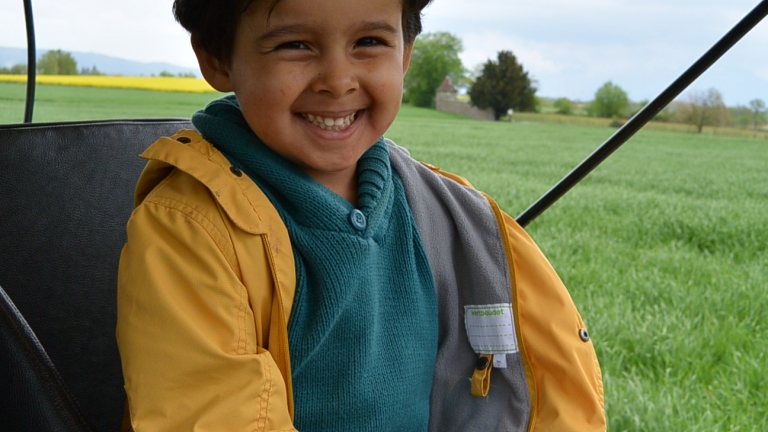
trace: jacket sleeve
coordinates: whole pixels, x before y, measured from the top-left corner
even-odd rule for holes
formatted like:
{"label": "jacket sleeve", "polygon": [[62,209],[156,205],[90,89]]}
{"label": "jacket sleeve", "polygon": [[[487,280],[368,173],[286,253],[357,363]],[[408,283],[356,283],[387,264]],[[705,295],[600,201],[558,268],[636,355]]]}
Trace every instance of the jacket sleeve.
{"label": "jacket sleeve", "polygon": [[132,428],[136,431],[294,431],[286,400],[286,387],[279,370],[270,353],[259,346],[254,317],[246,289],[242,284],[229,236],[192,207],[171,199],[148,199],[135,210],[128,224],[128,240],[122,252],[119,270],[117,334]]}
{"label": "jacket sleeve", "polygon": [[606,421],[604,407],[602,378],[595,351],[584,324],[567,290],[548,261],[527,233],[509,215],[503,215],[511,248],[516,301],[519,309],[519,331],[522,338],[524,361],[528,363],[527,369],[529,386],[534,409],[532,416],[533,430],[550,431],[606,431]]}

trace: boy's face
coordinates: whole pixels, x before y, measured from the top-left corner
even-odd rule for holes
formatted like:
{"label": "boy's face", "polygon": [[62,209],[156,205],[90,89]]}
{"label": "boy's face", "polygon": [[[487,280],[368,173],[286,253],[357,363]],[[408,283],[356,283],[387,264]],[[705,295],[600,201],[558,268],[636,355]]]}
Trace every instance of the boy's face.
{"label": "boy's face", "polygon": [[246,119],[251,128],[272,150],[296,164],[311,177],[332,190],[338,189],[336,183],[354,181],[357,161],[384,133],[395,119],[401,103],[403,80],[410,57],[410,46],[406,46],[403,39],[401,1],[395,0],[280,0],[270,14],[270,2],[261,1],[240,18],[230,65],[224,65],[203,52],[197,51],[205,77],[218,91],[234,91]]}

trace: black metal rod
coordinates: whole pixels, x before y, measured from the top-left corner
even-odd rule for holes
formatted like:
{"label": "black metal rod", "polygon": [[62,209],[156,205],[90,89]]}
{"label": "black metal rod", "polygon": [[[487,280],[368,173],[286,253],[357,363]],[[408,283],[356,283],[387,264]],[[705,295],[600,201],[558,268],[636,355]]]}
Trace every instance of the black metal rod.
{"label": "black metal rod", "polygon": [[31,0],[24,0],[24,4],[27,39],[27,51],[28,55],[27,66],[27,74],[26,103],[24,117],[24,123],[32,123],[35,96],[36,76],[36,52],[35,35],[33,15]]}
{"label": "black metal rod", "polygon": [[524,227],[536,218],[565,194],[629,139],[722,56],[768,14],[768,0],[763,0],[744,18],[664,91],[635,115],[603,144],[565,177],[537,201],[516,218],[517,223]]}

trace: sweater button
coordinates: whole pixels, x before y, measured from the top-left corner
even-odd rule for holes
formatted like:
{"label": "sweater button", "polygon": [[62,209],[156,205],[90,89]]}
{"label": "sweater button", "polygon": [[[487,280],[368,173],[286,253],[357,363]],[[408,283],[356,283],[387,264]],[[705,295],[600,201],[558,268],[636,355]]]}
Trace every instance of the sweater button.
{"label": "sweater button", "polygon": [[367,225],[367,221],[365,215],[359,209],[354,209],[349,215],[349,221],[352,227],[359,231],[364,231]]}
{"label": "sweater button", "polygon": [[231,173],[237,177],[242,177],[242,171],[238,168],[234,166],[231,166],[230,169]]}
{"label": "sweater button", "polygon": [[177,141],[183,144],[187,144],[191,143],[191,139],[187,137],[182,136],[182,137],[177,138]]}

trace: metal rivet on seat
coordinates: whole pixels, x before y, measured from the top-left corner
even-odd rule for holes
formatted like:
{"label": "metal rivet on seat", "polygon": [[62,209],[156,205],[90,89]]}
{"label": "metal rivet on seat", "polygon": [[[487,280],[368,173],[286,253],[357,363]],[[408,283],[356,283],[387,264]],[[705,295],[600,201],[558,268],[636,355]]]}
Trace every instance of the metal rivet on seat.
{"label": "metal rivet on seat", "polygon": [[242,177],[242,171],[238,168],[234,166],[232,166],[231,165],[230,170],[232,173],[234,175],[238,177]]}
{"label": "metal rivet on seat", "polygon": [[479,357],[476,362],[475,367],[478,370],[483,370],[487,369],[490,365],[490,360],[486,357]]}
{"label": "metal rivet on seat", "polygon": [[191,139],[187,137],[180,137],[176,139],[179,142],[183,144],[187,144],[191,143]]}
{"label": "metal rivet on seat", "polygon": [[579,331],[579,335],[580,339],[584,342],[588,342],[590,339],[590,337],[586,329],[580,329]]}

